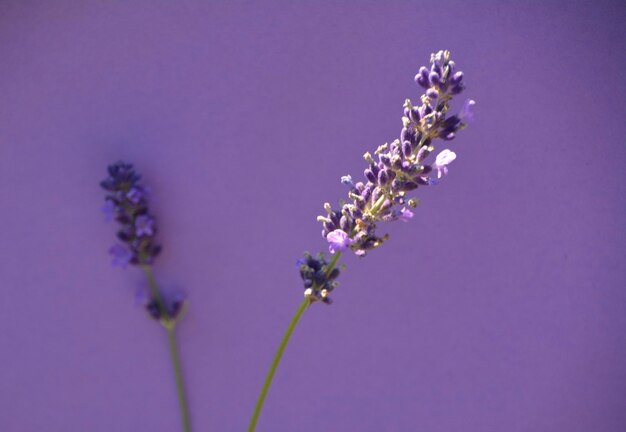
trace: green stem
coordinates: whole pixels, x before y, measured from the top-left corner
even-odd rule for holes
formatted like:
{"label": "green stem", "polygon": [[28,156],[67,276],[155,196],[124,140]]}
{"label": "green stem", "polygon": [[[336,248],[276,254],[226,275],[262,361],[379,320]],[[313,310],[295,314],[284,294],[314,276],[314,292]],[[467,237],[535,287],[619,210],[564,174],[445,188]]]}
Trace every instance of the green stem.
{"label": "green stem", "polygon": [[186,399],[180,361],[175,333],[175,327],[173,326],[167,328],[170,353],[173,365],[175,375],[177,390],[180,411],[181,413],[184,432],[190,432],[191,430],[188,408],[188,404]]}
{"label": "green stem", "polygon": [[160,322],[166,329],[168,336],[168,340],[170,355],[174,370],[179,406],[181,414],[184,432],[191,432],[188,405],[185,394],[185,389],[183,380],[180,360],[175,333],[176,321],[170,317],[167,311],[166,306],[153,274],[151,266],[146,265],[142,267],[147,277],[151,293],[156,300],[160,311],[161,318]]}
{"label": "green stem", "polygon": [[298,308],[287,329],[284,335],[272,362],[259,396],[248,428],[248,432],[254,432],[260,414],[266,397],[274,376],[276,370],[280,362],[281,358],[294,330],[304,312],[310,303],[309,299],[305,298]]}
{"label": "green stem", "polygon": [[342,253],[341,251],[336,251],[333,255],[333,256],[331,260],[327,265],[326,272],[325,271],[326,276],[330,275],[331,272],[335,267]]}

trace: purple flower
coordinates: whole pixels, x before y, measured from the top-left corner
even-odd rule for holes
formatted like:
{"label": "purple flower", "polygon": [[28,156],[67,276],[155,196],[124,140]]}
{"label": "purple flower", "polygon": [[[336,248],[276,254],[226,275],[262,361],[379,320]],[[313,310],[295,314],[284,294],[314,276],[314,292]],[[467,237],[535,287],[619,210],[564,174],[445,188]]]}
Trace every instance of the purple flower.
{"label": "purple flower", "polygon": [[474,114],[472,111],[473,107],[476,103],[475,101],[471,99],[467,99],[464,103],[462,108],[458,116],[460,120],[464,123],[472,122],[474,119]]}
{"label": "purple flower", "polygon": [[[169,319],[175,320],[181,317],[181,312],[183,312],[187,297],[183,292],[177,291],[173,293],[161,293],[161,297]],[[141,287],[136,291],[135,300],[135,304],[146,309],[150,317],[156,320],[160,320],[162,317],[162,310],[157,299],[153,297],[151,292],[145,287]]]}
{"label": "purple flower", "polygon": [[434,166],[438,171],[437,178],[442,178],[442,172],[445,176],[448,172],[447,165],[456,159],[456,154],[448,149],[445,149],[437,155],[436,160]]}
{"label": "purple flower", "polygon": [[[409,221],[414,215],[412,210],[416,205],[416,199],[406,194],[423,186],[437,184],[448,171],[448,165],[456,159],[456,154],[448,149],[442,150],[432,162],[425,162],[435,150],[434,139],[452,140],[473,118],[474,101],[470,99],[465,101],[459,114],[449,115],[450,100],[465,90],[464,73],[458,70],[448,50],[441,50],[431,55],[431,67],[420,67],[415,79],[416,83],[425,89],[418,105],[406,98],[403,108],[402,125],[399,138],[379,146],[373,153],[367,152],[362,156],[366,163],[363,173],[365,180],[360,181],[354,180],[348,175],[341,177],[341,183],[349,187],[347,201],[341,199],[339,210],[327,203],[323,204],[326,213],[316,218],[323,226],[322,235],[329,244],[329,251],[337,258],[336,252],[349,249],[360,257],[383,244],[389,236],[376,234],[378,222]],[[319,288],[324,281],[324,272],[311,267],[308,273],[302,273],[308,267],[302,264],[300,269],[303,277],[306,298],[324,299],[324,289]]]}
{"label": "purple flower", "polygon": [[116,204],[111,200],[107,199],[105,203],[101,209],[105,217],[105,222],[109,222],[113,220],[116,214],[118,209]]}
{"label": "purple flower", "polygon": [[135,220],[135,228],[137,237],[146,236],[152,236],[154,233],[154,219],[147,215],[139,215]]}
{"label": "purple flower", "polygon": [[327,234],[326,239],[329,244],[329,250],[332,255],[337,251],[344,250],[350,246],[354,242],[348,235],[345,231],[338,229]]}
{"label": "purple flower", "polygon": [[144,194],[142,190],[137,187],[132,187],[126,194],[126,198],[131,202],[135,204],[138,204],[144,196]]}
{"label": "purple flower", "polygon": [[354,183],[352,177],[349,175],[344,175],[346,176],[342,176],[340,180],[342,184],[348,186],[353,187],[354,185]]}
{"label": "purple flower", "polygon": [[405,207],[403,207],[399,212],[399,214],[398,219],[404,222],[408,222],[412,217],[413,219],[414,214],[413,212]]}
{"label": "purple flower", "polygon": [[125,267],[129,264],[132,258],[132,254],[124,245],[120,244],[116,244],[109,249],[109,254],[113,257],[112,261],[112,265],[116,266]]}
{"label": "purple flower", "polygon": [[132,164],[120,161],[107,167],[108,177],[100,184],[107,192],[102,210],[108,220],[115,219],[121,226],[117,234],[118,239],[128,244],[128,251],[131,255],[129,260],[118,248],[115,254],[117,262],[124,265],[128,263],[135,265],[151,265],[162,248],[155,243],[153,236],[156,232],[156,222],[150,214],[148,207],[148,188],[138,183],[141,176],[135,172]]}

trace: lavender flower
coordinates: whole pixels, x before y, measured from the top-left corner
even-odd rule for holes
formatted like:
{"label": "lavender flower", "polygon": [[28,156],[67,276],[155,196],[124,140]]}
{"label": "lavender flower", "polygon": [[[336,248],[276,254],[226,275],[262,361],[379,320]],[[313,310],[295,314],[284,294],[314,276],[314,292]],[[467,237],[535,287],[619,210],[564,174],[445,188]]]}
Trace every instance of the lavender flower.
{"label": "lavender flower", "polygon": [[146,195],[143,190],[143,189],[137,186],[133,186],[126,194],[126,198],[131,202],[135,204],[138,204]]}
{"label": "lavender flower", "polygon": [[117,207],[113,201],[108,199],[107,199],[104,204],[102,208],[102,211],[105,217],[105,220],[108,222],[112,221],[115,217],[117,212]]}
{"label": "lavender flower", "polygon": [[398,220],[405,222],[407,222],[411,219],[413,218],[414,214],[413,212],[405,207],[403,207],[398,213]]}
{"label": "lavender flower", "polygon": [[130,262],[132,258],[132,255],[128,249],[123,245],[118,243],[114,245],[109,249],[109,253],[112,257],[112,265],[117,266],[126,267]]}
{"label": "lavender flower", "polygon": [[314,302],[332,303],[329,294],[337,285],[336,280],[340,273],[337,264],[342,251],[350,249],[358,256],[364,256],[370,250],[379,246],[387,239],[387,235],[380,236],[376,232],[377,222],[408,221],[415,215],[407,207],[414,208],[417,204],[417,198],[410,198],[406,195],[422,186],[435,184],[437,180],[430,175],[436,169],[438,178],[447,172],[447,167],[457,156],[449,150],[445,150],[438,155],[434,163],[426,163],[427,158],[434,151],[433,140],[437,138],[451,141],[472,117],[471,108],[475,102],[467,100],[460,114],[447,117],[450,99],[464,90],[463,73],[457,71],[448,51],[440,51],[431,55],[431,68],[421,67],[415,78],[416,83],[425,89],[420,106],[414,106],[409,99],[405,101],[400,137],[392,142],[380,145],[373,155],[365,153],[364,158],[368,164],[363,173],[365,181],[354,183],[351,176],[342,176],[341,183],[349,187],[348,202],[343,203],[339,209],[335,209],[328,203],[323,204],[327,215],[318,216],[317,220],[323,224],[322,234],[328,243],[332,258],[327,262],[323,252],[314,257],[307,253],[298,263],[305,290],[305,297],[289,324],[272,362],[251,418],[248,431],[254,431],[275,372],[287,344],[304,311]]}
{"label": "lavender flower", "polygon": [[140,176],[133,170],[133,165],[121,161],[108,166],[108,177],[99,184],[107,191],[103,212],[108,220],[115,219],[119,225],[117,237],[122,243],[118,243],[111,247],[109,251],[113,258],[113,264],[125,267],[129,264],[140,266],[146,275],[150,293],[140,292],[136,299],[141,302],[150,316],[161,324],[167,330],[170,356],[172,360],[184,432],[190,432],[191,428],[175,333],[175,329],[186,307],[185,297],[180,294],[170,297],[164,295],[157,285],[151,266],[162,248],[155,243],[156,227],[155,221],[148,208],[146,188],[139,184]]}
{"label": "lavender flower", "polygon": [[346,249],[351,245],[353,241],[346,232],[340,229],[338,229],[329,233],[326,237],[329,244],[329,250],[332,255],[337,251]]}
{"label": "lavender flower", "polygon": [[351,176],[349,175],[344,175],[346,176],[342,176],[340,180],[343,185],[350,186],[354,186],[354,183]]}
{"label": "lavender flower", "polygon": [[443,175],[447,175],[448,171],[447,165],[456,159],[456,154],[448,149],[445,149],[437,155],[434,167],[438,172],[437,178],[441,178],[443,172]]}
{"label": "lavender flower", "polygon": [[473,106],[475,105],[475,101],[470,99],[467,99],[464,104],[458,117],[460,118],[462,122],[467,119],[467,122],[472,122],[474,119],[474,114],[472,110]]}
{"label": "lavender flower", "polygon": [[[186,301],[186,297],[182,292],[177,292],[169,296],[162,295],[162,300],[166,308],[169,319],[176,320],[182,317],[187,305]],[[160,306],[158,300],[148,294],[144,289],[142,289],[137,291],[136,299],[138,304],[144,307],[150,318],[160,322],[163,318]]]}
{"label": "lavender flower", "polygon": [[[331,254],[336,254],[340,251],[350,249],[358,256],[365,256],[367,252],[379,246],[388,239],[388,235],[379,235],[376,231],[378,222],[407,221],[413,217],[413,212],[406,207],[415,208],[418,200],[407,195],[421,187],[437,184],[448,171],[448,165],[457,158],[455,153],[447,149],[438,154],[434,162],[426,162],[435,149],[432,141],[438,138],[449,141],[473,119],[472,107],[476,104],[473,100],[466,100],[459,114],[448,115],[451,100],[465,89],[464,74],[458,70],[448,51],[440,51],[431,55],[431,67],[420,67],[414,81],[426,91],[420,96],[420,105],[414,105],[408,98],[404,104],[404,112],[399,139],[380,145],[373,155],[368,152],[363,155],[367,165],[363,173],[363,181],[355,183],[351,176],[343,176],[340,182],[349,187],[348,200],[337,210],[328,203],[323,204],[327,215],[317,216],[323,227],[322,234],[328,243]],[[304,288],[316,290],[316,285],[308,286]]]}
{"label": "lavender flower", "polygon": [[154,219],[147,215],[139,215],[135,220],[135,225],[136,235],[139,237],[153,236],[154,232]]}
{"label": "lavender flower", "polygon": [[110,249],[114,264],[124,266],[130,264],[143,266],[152,264],[156,256],[160,253],[161,247],[154,242],[154,237],[156,233],[155,221],[149,212],[145,188],[139,184],[140,176],[133,170],[133,165],[120,161],[108,167],[108,177],[99,184],[108,192],[105,198],[105,203],[103,210],[107,219],[114,219],[121,225],[116,237],[126,244],[117,244]]}
{"label": "lavender flower", "polygon": [[[187,304],[186,299],[182,294],[179,294],[170,299],[165,299],[167,309],[167,313],[168,319],[175,320],[179,319],[182,315],[185,309]],[[155,320],[159,321],[163,319],[162,313],[161,313],[157,299],[153,299],[146,305],[146,309],[151,317]]]}

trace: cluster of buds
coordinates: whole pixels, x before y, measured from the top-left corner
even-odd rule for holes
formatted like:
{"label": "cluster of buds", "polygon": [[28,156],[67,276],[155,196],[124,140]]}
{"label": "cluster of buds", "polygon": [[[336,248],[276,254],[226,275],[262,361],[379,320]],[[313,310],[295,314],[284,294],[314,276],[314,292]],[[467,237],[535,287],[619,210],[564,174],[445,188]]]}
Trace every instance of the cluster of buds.
{"label": "cluster of buds", "polygon": [[107,167],[109,176],[99,184],[108,192],[106,196],[103,211],[108,220],[114,220],[120,224],[120,228],[117,233],[117,238],[121,241],[110,248],[109,252],[113,258],[113,264],[124,267],[129,264],[143,266],[152,264],[155,258],[161,252],[161,247],[154,242],[154,237],[156,233],[155,220],[149,213],[146,188],[139,184],[140,176],[133,170],[133,165],[121,161]]}
{"label": "cluster of buds", "polygon": [[303,258],[297,261],[300,271],[300,275],[303,281],[305,289],[305,295],[311,302],[320,301],[327,304],[331,304],[332,300],[328,295],[339,285],[336,280],[340,273],[340,269],[334,266],[334,263],[330,264],[325,258],[323,252],[314,257],[308,253],[305,253]]}
{"label": "cluster of buds", "polygon": [[341,178],[341,182],[349,188],[349,201],[342,203],[341,209],[333,209],[329,203],[324,204],[326,215],[318,216],[318,221],[323,224],[322,236],[328,241],[330,254],[349,248],[358,256],[365,256],[368,251],[380,246],[389,236],[376,234],[376,222],[405,221],[414,217],[411,209],[416,207],[418,199],[406,195],[422,186],[435,185],[448,171],[448,165],[456,158],[456,154],[448,149],[441,151],[432,162],[426,161],[435,149],[432,143],[434,139],[453,140],[458,131],[464,128],[472,118],[471,108],[476,102],[467,99],[458,115],[447,116],[451,99],[464,90],[463,73],[455,70],[455,63],[451,60],[449,51],[440,51],[431,55],[431,68],[421,67],[415,78],[416,83],[425,88],[425,93],[420,97],[421,104],[417,107],[408,98],[404,104],[404,115],[399,139],[381,145],[373,154],[365,153],[364,158],[368,165],[364,172],[364,181],[354,183],[351,176],[347,175]]}
{"label": "cluster of buds", "polygon": [[403,129],[400,141],[403,145],[404,141],[409,141],[412,145],[416,145],[423,135],[427,135],[426,139],[439,138],[450,140],[454,138],[457,131],[465,127],[473,118],[471,107],[476,103],[471,99],[466,100],[460,113],[446,118],[446,114],[449,108],[449,101],[456,95],[461,93],[465,87],[463,80],[463,72],[455,70],[455,63],[451,60],[449,51],[440,51],[435,54],[431,54],[431,68],[421,67],[415,78],[415,82],[424,88],[425,92],[421,97],[422,104],[418,107],[413,106],[410,100],[406,100],[404,106]]}
{"label": "cluster of buds", "polygon": [[[144,307],[147,312],[149,317],[157,321],[165,322],[170,321],[176,321],[182,318],[187,307],[187,297],[181,292],[177,292],[170,295],[165,295],[160,292],[160,299],[163,303],[159,305],[159,300],[150,295],[142,290],[137,292],[137,303]],[[162,313],[164,307],[166,314]]]}
{"label": "cluster of buds", "polygon": [[407,193],[415,190],[419,187],[436,184],[443,174],[447,173],[447,166],[456,158],[456,154],[447,149],[441,152],[433,163],[427,163],[426,159],[435,150],[431,140],[436,138],[453,139],[457,131],[465,127],[471,115],[470,109],[474,102],[467,100],[460,114],[446,117],[450,100],[464,89],[463,72],[455,72],[455,66],[448,51],[441,51],[431,56],[431,68],[421,67],[415,81],[427,90],[421,97],[421,106],[415,106],[407,99],[404,105],[403,127],[398,140],[379,146],[375,153],[376,158],[368,152],[363,157],[369,165],[364,171],[365,181],[354,184],[350,176],[345,176],[340,180],[350,188],[348,195],[351,201],[343,204],[340,210],[334,210],[328,203],[324,205],[327,215],[317,217],[323,225],[322,235],[328,240],[330,253],[349,248],[359,256],[364,256],[367,252],[383,243],[388,237],[376,235],[376,221],[408,220],[414,215],[410,209],[416,207],[417,199],[407,197]]}

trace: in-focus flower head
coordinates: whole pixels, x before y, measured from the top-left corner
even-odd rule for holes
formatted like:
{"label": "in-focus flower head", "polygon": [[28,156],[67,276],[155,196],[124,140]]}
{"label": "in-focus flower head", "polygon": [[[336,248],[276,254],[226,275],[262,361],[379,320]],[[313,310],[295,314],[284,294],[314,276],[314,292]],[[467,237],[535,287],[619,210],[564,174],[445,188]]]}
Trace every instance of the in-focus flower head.
{"label": "in-focus flower head", "polygon": [[416,199],[406,196],[420,187],[434,185],[448,170],[447,166],[456,158],[456,154],[448,149],[439,154],[434,162],[428,163],[428,159],[435,149],[432,141],[436,139],[452,140],[472,117],[471,107],[476,103],[468,98],[458,115],[447,116],[452,98],[464,90],[463,73],[457,70],[448,50],[431,54],[431,68],[421,67],[414,80],[426,90],[420,98],[421,105],[416,105],[407,99],[404,105],[400,137],[390,143],[383,144],[372,154],[368,152],[364,156],[367,166],[363,173],[365,179],[361,182],[347,181],[346,176],[342,177],[342,182],[351,188],[347,194],[350,201],[343,203],[340,209],[333,209],[327,202],[324,206],[327,215],[318,216],[318,220],[323,224],[322,234],[328,242],[332,253],[349,247],[359,256],[365,256],[368,251],[381,245],[388,237],[376,235],[377,222],[407,221],[414,215],[407,207],[415,207]]}
{"label": "in-focus flower head", "polygon": [[154,242],[154,237],[156,233],[155,219],[149,213],[146,190],[143,186],[139,184],[140,177],[135,171],[132,164],[120,161],[108,167],[108,177],[99,184],[108,192],[106,196],[103,211],[108,219],[115,219],[120,226],[117,237],[124,244],[117,244],[110,249],[114,264],[124,266],[128,264],[139,265],[149,265],[153,263],[155,257],[160,253],[161,247]]}
{"label": "in-focus flower head", "polygon": [[[328,203],[323,204],[326,214],[316,218],[323,226],[322,234],[329,244],[329,251],[334,254],[345,249],[350,249],[358,256],[365,256],[367,252],[379,246],[388,239],[387,235],[378,235],[376,231],[378,222],[409,221],[414,215],[410,208],[416,208],[418,199],[408,196],[420,187],[437,184],[448,171],[448,166],[456,157],[455,153],[447,149],[438,154],[434,162],[428,162],[429,157],[435,150],[434,140],[439,139],[449,141],[473,119],[472,108],[476,103],[468,98],[457,115],[448,115],[452,99],[465,89],[464,76],[457,68],[448,51],[440,51],[431,55],[431,67],[421,67],[414,79],[424,90],[417,105],[407,98],[403,106],[402,127],[399,138],[379,146],[373,154],[367,152],[363,156],[367,164],[363,172],[364,180],[355,182],[351,176],[343,176],[340,182],[349,187],[348,201],[344,201],[339,209],[334,208]],[[315,293],[319,288],[315,283],[305,284],[305,288]]]}

